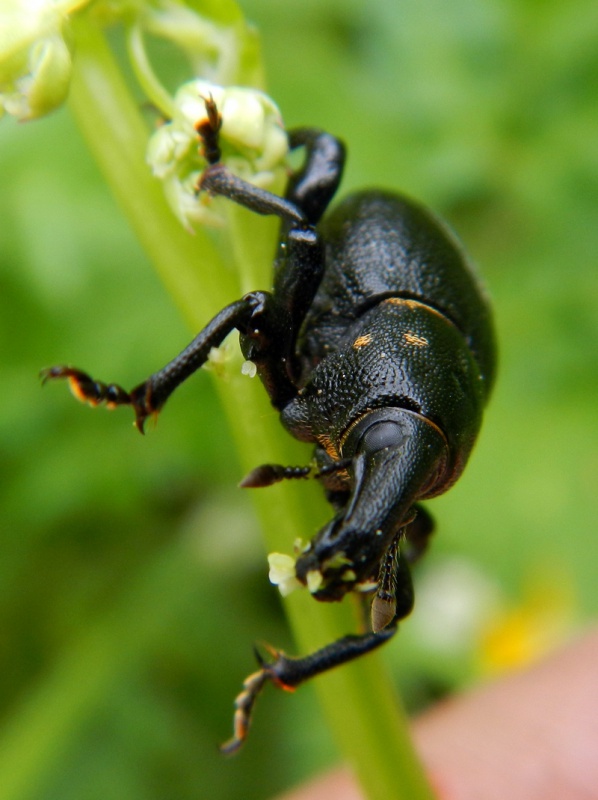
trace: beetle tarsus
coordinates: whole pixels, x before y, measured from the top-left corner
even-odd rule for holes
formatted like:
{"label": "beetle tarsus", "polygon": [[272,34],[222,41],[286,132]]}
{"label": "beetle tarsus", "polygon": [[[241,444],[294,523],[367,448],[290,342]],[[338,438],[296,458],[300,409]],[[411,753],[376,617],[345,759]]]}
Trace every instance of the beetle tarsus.
{"label": "beetle tarsus", "polygon": [[62,379],[67,379],[71,392],[79,401],[95,407],[103,403],[110,410],[120,406],[128,405],[132,407],[136,417],[135,424],[140,433],[144,434],[144,423],[148,416],[157,413],[159,409],[152,404],[151,395],[151,384],[149,380],[134,389],[129,393],[119,385],[114,383],[108,384],[95,380],[84,371],[72,367],[59,365],[42,370],[40,374],[43,385],[49,380]]}
{"label": "beetle tarsus", "polygon": [[270,681],[279,688],[292,692],[302,683],[324,672],[348,662],[377,648],[393,636],[397,628],[396,623],[379,632],[370,632],[360,635],[349,635],[304,657],[298,658],[289,657],[282,651],[266,646],[269,653],[273,658],[272,662],[266,663],[258,650],[254,651],[261,669],[248,676],[244,682],[242,691],[235,700],[234,729],[234,736],[220,747],[221,752],[232,755],[241,747],[247,737],[256,701],[266,682]]}
{"label": "beetle tarsus", "polygon": [[221,154],[219,143],[219,133],[222,126],[222,118],[215,102],[211,94],[207,98],[203,97],[205,107],[207,116],[196,124],[195,128],[200,138],[202,145],[202,153],[207,162],[211,165],[216,164],[220,160]]}
{"label": "beetle tarsus", "polygon": [[247,736],[251,722],[253,708],[257,698],[267,680],[271,677],[265,668],[261,669],[251,674],[243,683],[243,691],[235,698],[234,731],[233,737],[219,747],[222,754],[232,755],[242,746]]}

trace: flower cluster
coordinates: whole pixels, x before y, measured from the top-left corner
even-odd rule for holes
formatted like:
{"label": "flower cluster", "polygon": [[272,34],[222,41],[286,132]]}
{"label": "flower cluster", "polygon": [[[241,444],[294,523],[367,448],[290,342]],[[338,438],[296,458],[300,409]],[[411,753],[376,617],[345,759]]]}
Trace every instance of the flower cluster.
{"label": "flower cluster", "polygon": [[219,140],[222,155],[221,159],[235,174],[264,188],[270,187],[276,178],[277,170],[283,167],[288,150],[287,136],[282,126],[279,110],[272,100],[256,89],[237,87],[224,88],[201,80],[195,80],[183,85],[174,96],[175,112],[173,118],[158,129],[150,140],[147,159],[155,176],[162,180],[169,203],[182,222],[189,227],[196,223],[218,225],[224,222],[207,196],[197,197],[198,180],[207,163],[202,153],[195,126],[206,116],[205,101],[212,98],[222,118]]}

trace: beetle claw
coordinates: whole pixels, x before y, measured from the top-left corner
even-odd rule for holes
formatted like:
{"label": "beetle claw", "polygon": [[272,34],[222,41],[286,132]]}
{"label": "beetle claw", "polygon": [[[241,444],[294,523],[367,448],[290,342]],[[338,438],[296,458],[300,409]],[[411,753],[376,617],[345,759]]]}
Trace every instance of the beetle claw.
{"label": "beetle claw", "polygon": [[43,385],[50,380],[61,379],[68,379],[69,387],[75,398],[94,407],[104,403],[107,409],[111,410],[122,405],[129,405],[133,408],[135,415],[134,425],[140,433],[144,435],[144,427],[146,418],[152,414],[157,417],[158,409],[152,404],[151,384],[149,380],[138,386],[129,393],[117,384],[107,384],[95,380],[84,371],[68,366],[59,365],[40,370],[40,377]]}

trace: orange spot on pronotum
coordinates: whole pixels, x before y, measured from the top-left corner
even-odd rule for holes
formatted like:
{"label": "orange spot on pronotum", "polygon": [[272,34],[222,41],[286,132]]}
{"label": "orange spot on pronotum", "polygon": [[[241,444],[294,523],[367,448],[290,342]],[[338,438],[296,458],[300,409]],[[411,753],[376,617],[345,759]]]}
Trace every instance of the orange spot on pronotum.
{"label": "orange spot on pronotum", "polygon": [[372,342],[373,339],[372,334],[368,333],[361,336],[356,339],[353,343],[352,347],[355,349],[359,349],[368,345]]}

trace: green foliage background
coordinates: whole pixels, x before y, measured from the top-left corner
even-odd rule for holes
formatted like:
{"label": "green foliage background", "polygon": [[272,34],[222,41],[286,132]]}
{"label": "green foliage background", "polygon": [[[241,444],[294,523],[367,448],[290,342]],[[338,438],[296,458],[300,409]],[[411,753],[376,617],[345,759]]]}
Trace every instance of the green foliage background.
{"label": "green foliage background", "polygon": [[[230,734],[232,699],[251,664],[251,644],[260,638],[293,650],[275,592],[266,581],[264,556],[248,495],[234,488],[241,475],[211,383],[202,373],[181,389],[145,440],[133,433],[126,413],[90,413],[53,386],[40,392],[37,369],[65,360],[131,386],[167,361],[191,336],[148,265],[64,110],[41,122],[21,126],[4,119],[0,126],[0,335],[1,339],[0,490],[0,775],[1,797],[29,800],[264,798],[335,759],[308,686],[292,697],[265,693],[248,746],[236,760],[220,760],[214,746]],[[598,9],[593,2],[374,0],[370,2],[245,0],[242,8],[261,30],[270,93],[281,106],[286,123],[318,125],[345,138],[350,154],[342,192],[368,185],[395,187],[421,199],[450,219],[480,267],[494,300],[501,352],[499,379],[478,448],[460,485],[430,505],[439,528],[430,561],[461,553],[498,581],[515,604],[535,569],[548,569],[555,587],[572,584],[577,622],[596,617],[598,423],[598,224]],[[408,653],[398,639],[389,647],[398,682],[410,687],[414,675],[438,674],[438,667]]]}

